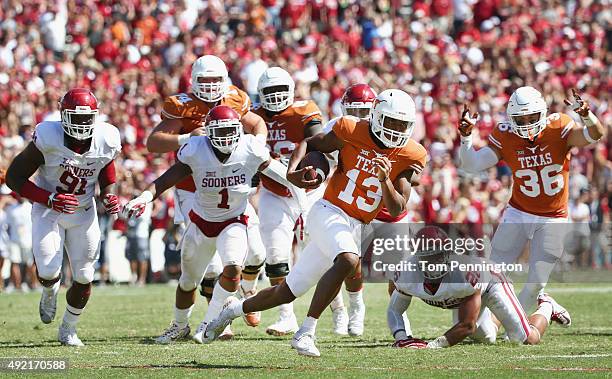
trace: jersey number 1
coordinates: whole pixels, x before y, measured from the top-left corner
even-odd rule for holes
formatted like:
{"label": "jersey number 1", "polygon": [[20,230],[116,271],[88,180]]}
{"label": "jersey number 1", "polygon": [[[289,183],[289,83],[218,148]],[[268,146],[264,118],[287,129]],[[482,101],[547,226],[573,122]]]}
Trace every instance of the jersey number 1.
{"label": "jersey number 1", "polygon": [[227,188],[225,188],[218,192],[221,196],[221,202],[216,206],[219,208],[224,209],[228,209],[230,208],[229,201],[229,193]]}
{"label": "jersey number 1", "polygon": [[85,178],[80,178],[74,175],[68,171],[64,171],[64,173],[60,176],[59,181],[67,187],[65,188],[58,186],[56,187],[56,191],[59,193],[73,194],[78,196],[86,194],[85,189],[87,182]]}

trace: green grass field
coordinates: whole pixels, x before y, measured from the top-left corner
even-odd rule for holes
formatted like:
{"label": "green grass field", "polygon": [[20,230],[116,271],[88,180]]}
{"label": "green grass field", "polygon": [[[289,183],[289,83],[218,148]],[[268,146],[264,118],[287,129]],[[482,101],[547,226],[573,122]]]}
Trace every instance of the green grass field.
{"label": "green grass field", "polygon": [[[493,346],[466,343],[449,349],[437,350],[390,349],[391,340],[386,325],[386,286],[370,284],[366,287],[366,333],[362,338],[340,337],[331,334],[331,314],[326,311],[319,324],[318,339],[322,357],[318,359],[302,357],[290,349],[289,338],[277,338],[266,335],[264,329],[276,316],[276,310],[264,312],[262,325],[258,328],[249,328],[239,319],[232,325],[237,336],[232,342],[217,342],[210,345],[200,345],[187,341],[168,346],[152,345],[152,338],[162,331],[171,320],[174,288],[163,284],[144,288],[114,287],[94,288],[92,298],[80,323],[79,335],[87,347],[77,349],[60,346],[56,339],[57,327],[65,306],[64,289],[60,296],[56,321],[50,325],[41,324],[38,314],[39,293],[0,295],[0,357],[68,358],[70,369],[56,376],[85,377],[131,376],[136,377],[220,376],[239,377],[299,376],[320,377],[404,377],[408,376],[463,377],[480,375],[501,377],[534,376],[540,377],[561,376],[582,377],[587,374],[612,378],[612,285],[553,285],[548,291],[572,312],[573,324],[569,330],[552,325],[540,346],[517,346],[501,342]],[[412,301],[410,319],[416,336],[430,339],[442,334],[450,325],[450,312],[430,307],[419,301]],[[192,318],[194,330],[204,314],[204,303],[200,297]],[[311,293],[295,303],[298,320],[304,316]],[[2,377],[11,373],[1,372]]]}

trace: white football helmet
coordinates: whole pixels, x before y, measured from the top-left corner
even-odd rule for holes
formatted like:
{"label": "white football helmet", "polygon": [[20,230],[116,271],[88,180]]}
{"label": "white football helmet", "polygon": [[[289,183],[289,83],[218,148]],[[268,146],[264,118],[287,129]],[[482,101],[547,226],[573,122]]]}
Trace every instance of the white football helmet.
{"label": "white football helmet", "polygon": [[[213,55],[206,55],[197,59],[192,66],[191,77],[192,85],[191,83],[192,93],[200,99],[207,102],[215,102],[220,100],[229,90],[229,75],[225,63],[219,58]],[[200,78],[219,78],[219,80],[211,82],[200,82]]]}
{"label": "white football helmet", "polygon": [[[507,107],[507,114],[514,133],[523,138],[532,139],[536,136],[546,127],[547,105],[541,93],[533,87],[525,86],[517,89],[510,97]],[[523,116],[529,116],[534,115],[533,120],[527,121]]]}
{"label": "white football helmet", "polygon": [[[290,74],[280,67],[269,67],[260,77],[258,83],[258,91],[263,109],[274,112],[279,112],[284,110],[294,103],[294,98],[295,84]],[[277,86],[283,86],[287,88],[284,90],[267,93],[266,88],[275,87]]]}
{"label": "white football helmet", "polygon": [[[412,98],[404,91],[397,89],[390,89],[381,92],[376,98],[373,103],[370,118],[370,126],[373,134],[388,148],[395,148],[402,147],[406,145],[413,132],[416,120],[416,107]],[[385,121],[387,118],[401,121],[405,123],[405,129],[402,131],[394,129],[385,126]]]}

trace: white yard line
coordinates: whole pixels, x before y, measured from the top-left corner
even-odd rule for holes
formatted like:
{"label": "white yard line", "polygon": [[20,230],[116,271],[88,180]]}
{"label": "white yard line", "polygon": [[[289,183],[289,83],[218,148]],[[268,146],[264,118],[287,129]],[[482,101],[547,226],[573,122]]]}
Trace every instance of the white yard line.
{"label": "white yard line", "polygon": [[533,359],[554,358],[572,359],[577,358],[592,358],[611,357],[612,354],[578,354],[576,355],[528,355],[514,356],[513,359]]}

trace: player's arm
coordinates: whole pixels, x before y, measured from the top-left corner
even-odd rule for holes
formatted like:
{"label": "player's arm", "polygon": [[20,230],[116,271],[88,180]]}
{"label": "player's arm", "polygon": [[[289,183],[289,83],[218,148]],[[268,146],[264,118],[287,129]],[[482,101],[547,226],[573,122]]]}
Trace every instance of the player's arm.
{"label": "player's arm", "polygon": [[180,134],[182,127],[181,119],[177,118],[164,118],[153,130],[147,139],[146,146],[149,152],[156,153],[165,153],[175,151],[177,150],[188,141],[190,136],[204,135],[204,127],[195,128],[191,133]]}
{"label": "player's arm", "polygon": [[304,134],[306,138],[311,137],[320,133],[323,131],[323,125],[320,119],[319,118],[315,118],[311,120],[304,126]]}
{"label": "player's arm", "polygon": [[389,304],[387,308],[387,321],[389,329],[395,340],[396,341],[405,340],[412,337],[412,336],[407,335],[406,328],[402,315],[406,312],[411,302],[412,297],[402,294],[395,290],[391,295]]}
{"label": "player's arm", "polygon": [[265,143],[267,139],[267,128],[265,122],[262,117],[253,112],[247,111],[241,119],[245,133],[254,135],[260,139]]}
{"label": "player's arm", "polygon": [[498,148],[493,145],[486,146],[478,150],[474,149],[472,138],[472,130],[478,118],[478,113],[471,114],[468,106],[465,103],[458,129],[460,134],[461,139],[459,152],[460,168],[472,173],[477,173],[496,165],[501,158],[501,154]]}
{"label": "player's arm", "polygon": [[304,175],[314,167],[309,166],[296,171],[296,169],[299,163],[309,151],[319,151],[323,153],[329,153],[340,150],[343,146],[342,140],[332,131],[329,132],[325,134],[320,133],[306,139],[296,147],[290,158],[287,171],[287,179],[296,186],[302,188],[315,188],[320,184],[317,179],[307,180]]}
{"label": "player's arm", "polygon": [[428,343],[428,348],[442,348],[452,346],[460,342],[472,334],[476,331],[476,323],[480,312],[481,304],[481,297],[480,290],[478,290],[470,296],[458,308],[459,322],[456,324],[442,336]]}
{"label": "player's arm", "polygon": [[410,195],[411,187],[411,181],[414,174],[414,170],[410,169],[400,173],[394,182],[391,181],[389,176],[392,168],[392,163],[387,157],[381,156],[372,159],[372,162],[376,165],[377,171],[377,178],[381,184],[383,202],[388,211],[391,216],[396,217],[406,210],[407,202]]}
{"label": "player's arm", "polygon": [[178,161],[152,183],[136,198],[130,201],[124,208],[124,213],[128,218],[135,217],[139,217],[144,211],[146,205],[157,198],[168,189],[174,186],[182,180],[192,174],[191,168],[183,162]]}
{"label": "player's arm", "polygon": [[79,203],[77,198],[72,194],[65,194],[53,193],[41,188],[28,179],[45,163],[43,154],[36,146],[33,142],[30,142],[23,151],[14,158],[7,170],[6,175],[6,183],[9,188],[34,203],[39,203],[62,213],[74,213]]}
{"label": "player's arm", "polygon": [[107,213],[112,214],[117,214],[120,209],[119,199],[117,195],[115,195],[116,172],[114,162],[112,159],[100,172],[98,176],[98,181],[100,188],[100,197]]}
{"label": "player's arm", "polygon": [[568,146],[577,147],[583,147],[597,142],[606,135],[607,128],[604,127],[600,121],[591,111],[588,102],[584,101],[576,90],[572,88],[572,93],[574,100],[565,99],[565,103],[573,109],[580,117],[585,126],[582,128],[575,128],[570,131],[568,135]]}

